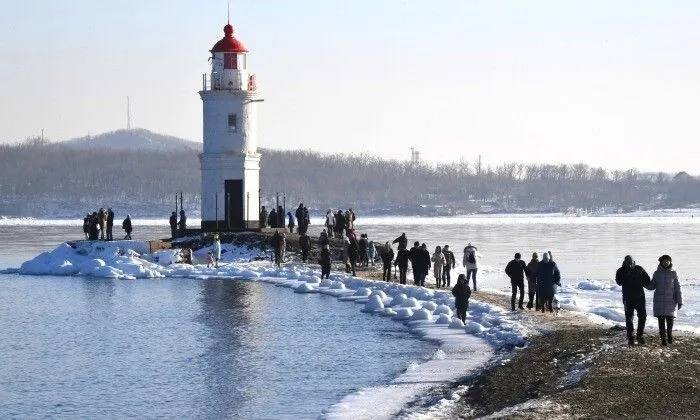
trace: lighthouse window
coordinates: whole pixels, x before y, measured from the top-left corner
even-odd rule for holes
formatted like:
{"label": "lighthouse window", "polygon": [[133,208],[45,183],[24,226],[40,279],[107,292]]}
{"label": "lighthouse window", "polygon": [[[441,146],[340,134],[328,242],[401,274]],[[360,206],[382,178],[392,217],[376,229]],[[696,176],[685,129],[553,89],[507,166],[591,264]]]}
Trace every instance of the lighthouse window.
{"label": "lighthouse window", "polygon": [[236,114],[229,114],[228,117],[228,131],[231,132],[236,132],[237,124],[237,118]]}

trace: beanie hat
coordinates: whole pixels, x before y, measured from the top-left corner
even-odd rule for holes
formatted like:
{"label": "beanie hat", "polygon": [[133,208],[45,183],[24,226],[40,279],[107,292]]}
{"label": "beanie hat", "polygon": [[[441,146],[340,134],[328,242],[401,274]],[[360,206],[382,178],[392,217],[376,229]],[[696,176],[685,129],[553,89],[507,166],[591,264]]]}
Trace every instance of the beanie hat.
{"label": "beanie hat", "polygon": [[663,261],[661,260],[668,259],[670,263],[671,261],[672,263],[672,260],[670,256],[666,254],[665,254],[660,257],[659,257],[658,261],[661,262]]}

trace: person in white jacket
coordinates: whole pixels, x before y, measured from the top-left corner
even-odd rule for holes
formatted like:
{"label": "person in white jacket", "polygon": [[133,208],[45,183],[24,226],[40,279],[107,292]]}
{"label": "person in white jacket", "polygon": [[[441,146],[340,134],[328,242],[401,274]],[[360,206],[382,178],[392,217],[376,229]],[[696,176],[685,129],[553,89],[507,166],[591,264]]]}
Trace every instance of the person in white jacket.
{"label": "person in white jacket", "polygon": [[213,250],[214,262],[214,266],[218,268],[219,261],[221,258],[221,245],[218,233],[213,236]]}
{"label": "person in white jacket", "polygon": [[477,282],[476,278],[478,267],[478,259],[480,256],[477,252],[477,248],[470,243],[464,248],[463,262],[463,266],[466,267],[467,283],[471,276],[473,285],[473,291],[477,291]]}

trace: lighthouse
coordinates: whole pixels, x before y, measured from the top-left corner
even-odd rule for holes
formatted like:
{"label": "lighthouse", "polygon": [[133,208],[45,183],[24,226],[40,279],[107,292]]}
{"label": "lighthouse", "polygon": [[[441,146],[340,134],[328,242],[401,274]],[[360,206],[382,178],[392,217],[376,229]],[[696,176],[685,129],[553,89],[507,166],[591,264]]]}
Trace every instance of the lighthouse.
{"label": "lighthouse", "polygon": [[229,22],[224,28],[224,37],[214,44],[211,50],[211,73],[203,75],[202,89],[199,93],[203,103],[203,150],[200,155],[201,175],[201,227],[203,231],[238,230],[258,227],[260,154],[257,153],[257,131],[256,106],[261,101],[257,90],[255,76],[249,72],[247,61],[248,50],[234,35],[234,28]]}

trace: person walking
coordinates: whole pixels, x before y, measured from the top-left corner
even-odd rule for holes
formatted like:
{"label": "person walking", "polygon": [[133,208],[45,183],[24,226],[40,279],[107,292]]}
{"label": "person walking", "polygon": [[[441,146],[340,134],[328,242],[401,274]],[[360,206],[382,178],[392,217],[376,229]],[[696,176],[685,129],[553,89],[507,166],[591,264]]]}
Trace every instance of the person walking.
{"label": "person walking", "polygon": [[518,309],[524,310],[523,304],[524,294],[524,277],[527,273],[527,266],[521,259],[521,253],[515,253],[514,258],[506,265],[505,271],[510,279],[512,292],[511,297],[511,311],[515,311],[516,294],[519,289]]}
{"label": "person walking", "polygon": [[466,267],[466,272],[467,282],[471,277],[473,284],[473,291],[477,291],[477,282],[476,278],[478,267],[478,259],[477,248],[470,243],[464,248],[463,261],[463,267]]}
{"label": "person walking", "polygon": [[171,237],[176,239],[177,235],[177,214],[174,210],[170,215],[169,219],[169,223],[171,230]]}
{"label": "person walking", "polygon": [[550,254],[546,251],[543,255],[542,261],[538,264],[537,275],[537,279],[538,293],[540,301],[541,309],[543,313],[547,310],[553,313],[552,303],[555,293],[555,285],[561,286],[560,277],[560,273],[557,264],[550,260]]}
{"label": "person walking", "polygon": [[214,234],[213,239],[213,244],[214,264],[215,268],[218,268],[218,265],[221,258],[221,245],[220,241],[219,236],[218,234]]}
{"label": "person walking", "polygon": [[445,257],[445,264],[443,268],[442,279],[442,287],[450,287],[451,283],[451,279],[450,272],[454,268],[456,263],[454,253],[449,250],[449,245],[444,245],[442,251]]}
{"label": "person walking", "polygon": [[463,323],[466,322],[466,313],[468,309],[469,303],[469,299],[472,293],[467,279],[464,274],[459,274],[456,284],[452,290],[452,293],[455,298],[455,302],[456,312],[457,316]]}
{"label": "person walking", "polygon": [[107,233],[106,231],[107,236],[106,240],[109,241],[113,241],[113,231],[114,217],[114,213],[111,208],[108,208],[107,212],[106,223]]}
{"label": "person walking", "polygon": [[302,260],[303,262],[307,262],[308,257],[310,250],[311,244],[309,236],[304,232],[299,236],[299,243],[302,256]]}
{"label": "person walking", "polygon": [[526,274],[528,282],[528,300],[527,307],[530,311],[533,307],[533,300],[536,310],[540,309],[539,303],[537,299],[537,269],[539,262],[538,256],[537,252],[533,252],[531,261],[527,265],[527,269]]}
{"label": "person walking", "polygon": [[407,271],[410,258],[410,251],[405,248],[398,250],[394,264],[396,270],[398,266],[399,276],[399,282],[404,285],[406,284],[407,276]]}
{"label": "person walking", "polygon": [[636,264],[631,255],[626,255],[623,260],[621,267],[617,269],[615,277],[616,283],[622,287],[622,297],[624,306],[626,327],[628,343],[631,346],[635,345],[635,338],[633,321],[634,313],[636,310],[638,322],[636,334],[636,340],[638,344],[645,345],[644,331],[647,315],[644,288],[649,287],[651,280],[644,268]]}
{"label": "person walking", "polygon": [[653,307],[654,316],[658,318],[659,332],[662,346],[673,343],[673,336],[672,332],[676,310],[680,310],[683,304],[681,289],[677,273],[673,268],[671,256],[664,254],[659,259],[660,264],[654,273],[648,288],[654,290]]}
{"label": "person walking", "polygon": [[446,263],[446,259],[444,255],[440,246],[436,246],[435,251],[432,256],[431,259],[433,266],[436,288],[440,288],[442,281],[443,268]]}
{"label": "person walking", "polygon": [[380,255],[382,261],[383,267],[382,276],[382,280],[387,281],[387,282],[391,281],[391,265],[394,258],[394,252],[392,248],[390,243],[387,241],[384,246],[381,250]]}
{"label": "person walking", "polygon": [[126,240],[130,240],[132,239],[131,234],[133,229],[132,228],[132,222],[130,216],[128,214],[122,223],[122,227],[126,234],[124,238]]}
{"label": "person walking", "polygon": [[322,245],[320,256],[319,263],[321,267],[321,279],[328,279],[330,274],[331,268],[331,257],[329,244]]}
{"label": "person walking", "polygon": [[274,261],[279,268],[284,259],[284,252],[286,245],[286,240],[284,234],[280,234],[278,230],[275,230],[271,240],[273,245],[274,253],[275,260]]}

